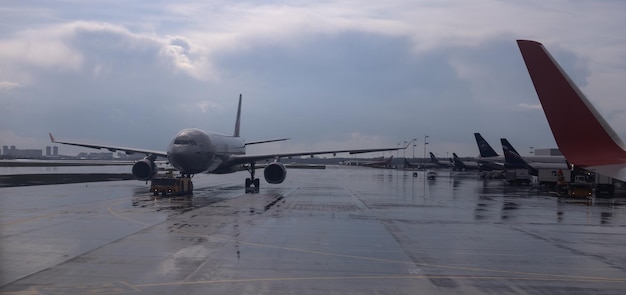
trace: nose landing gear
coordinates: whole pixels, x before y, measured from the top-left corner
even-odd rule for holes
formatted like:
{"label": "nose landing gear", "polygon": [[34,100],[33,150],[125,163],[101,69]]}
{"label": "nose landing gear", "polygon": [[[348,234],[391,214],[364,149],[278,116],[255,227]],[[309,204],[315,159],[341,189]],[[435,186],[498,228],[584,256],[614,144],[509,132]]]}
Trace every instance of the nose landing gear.
{"label": "nose landing gear", "polygon": [[259,193],[260,185],[260,180],[257,178],[255,178],[255,162],[250,162],[250,167],[246,170],[248,170],[250,174],[250,178],[246,178],[245,183],[245,193]]}

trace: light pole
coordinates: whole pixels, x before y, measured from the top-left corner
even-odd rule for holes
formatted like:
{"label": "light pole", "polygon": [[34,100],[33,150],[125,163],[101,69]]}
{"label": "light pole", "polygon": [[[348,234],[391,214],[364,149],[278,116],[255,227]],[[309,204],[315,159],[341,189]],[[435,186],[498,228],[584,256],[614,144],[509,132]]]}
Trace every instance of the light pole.
{"label": "light pole", "polygon": [[430,137],[427,135],[425,135],[424,140],[424,152],[423,157],[425,160],[426,156],[426,145],[428,144],[427,139]]}
{"label": "light pole", "polygon": [[407,141],[404,141],[404,145],[402,145],[406,148],[403,149],[403,158],[406,159],[406,149]]}
{"label": "light pole", "polygon": [[415,160],[415,154],[416,140],[418,139],[414,138],[413,141],[413,154],[412,156],[414,162]]}
{"label": "light pole", "polygon": [[[397,152],[396,159],[399,158],[399,149],[400,143],[397,143],[397,147],[396,154]],[[400,165],[396,166],[396,169],[400,168],[399,167],[399,166]]]}

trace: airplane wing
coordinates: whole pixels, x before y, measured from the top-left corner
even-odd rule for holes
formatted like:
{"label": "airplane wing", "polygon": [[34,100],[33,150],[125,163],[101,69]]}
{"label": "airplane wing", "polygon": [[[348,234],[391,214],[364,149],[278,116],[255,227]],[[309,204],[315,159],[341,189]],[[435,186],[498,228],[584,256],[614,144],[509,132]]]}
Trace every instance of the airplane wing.
{"label": "airplane wing", "polygon": [[262,141],[246,142],[245,144],[246,146],[251,145],[267,143],[273,142],[284,141],[289,140],[289,138],[283,138],[279,139],[263,140]]}
{"label": "airplane wing", "polygon": [[233,166],[236,165],[243,164],[265,160],[284,158],[294,157],[299,156],[310,156],[322,154],[332,154],[343,153],[356,154],[376,152],[389,151],[405,149],[409,146],[408,145],[404,147],[389,148],[367,149],[354,149],[338,150],[318,151],[306,152],[284,153],[267,154],[253,155],[232,155],[227,159],[225,164]]}
{"label": "airplane wing", "polygon": [[129,155],[137,153],[140,154],[153,155],[162,157],[167,158],[167,153],[162,151],[149,150],[145,149],[130,148],[106,145],[98,145],[85,143],[62,141],[56,140],[51,133],[49,133],[50,139],[52,143],[56,143],[77,146],[95,149],[106,149],[112,152],[122,151]]}

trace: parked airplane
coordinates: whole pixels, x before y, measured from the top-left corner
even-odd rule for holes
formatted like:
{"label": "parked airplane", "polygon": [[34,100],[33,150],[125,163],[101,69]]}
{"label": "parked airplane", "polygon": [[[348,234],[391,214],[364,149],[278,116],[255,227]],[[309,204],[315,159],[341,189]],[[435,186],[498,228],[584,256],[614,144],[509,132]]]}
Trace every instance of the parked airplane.
{"label": "parked airplane", "polygon": [[537,175],[537,170],[530,166],[520,155],[508,141],[507,139],[501,137],[501,143],[505,160],[504,165],[506,168],[521,169],[528,169],[530,174]]}
{"label": "parked airplane", "polygon": [[394,148],[333,150],[323,151],[250,155],[245,154],[246,146],[256,144],[287,140],[285,139],[278,139],[250,142],[246,142],[240,136],[241,98],[240,94],[234,133],[230,136],[213,133],[194,128],[183,129],[177,133],[171,141],[166,152],[151,150],[65,141],[56,140],[50,133],[50,138],[53,143],[57,143],[98,149],[107,149],[112,152],[123,151],[129,154],[135,153],[146,154],[145,158],[135,163],[132,168],[132,174],[139,180],[151,180],[157,173],[157,167],[154,161],[159,157],[167,158],[172,166],[179,171],[183,177],[190,177],[195,174],[202,173],[224,174],[239,171],[246,163],[250,176],[245,182],[246,193],[259,191],[259,179],[255,177],[255,163],[261,160],[274,160],[264,168],[264,177],[267,182],[273,184],[282,183],[286,177],[286,167],[280,162],[280,158],[308,155],[346,153],[353,154],[406,149],[406,147]]}
{"label": "parked airplane", "polygon": [[382,159],[375,161],[371,161],[362,163],[362,166],[377,168],[388,168],[392,166],[393,156],[388,157],[390,158],[384,159],[384,156]]}
{"label": "parked airplane", "polygon": [[442,162],[431,152],[429,152],[430,158],[431,158],[431,162],[438,166],[446,168],[450,168],[454,167],[454,164],[451,162]]}
{"label": "parked airplane", "polygon": [[453,155],[454,169],[463,171],[467,170],[490,170],[489,168],[485,168],[485,169],[480,165],[480,163],[472,161],[464,161],[459,158],[456,154],[457,153],[453,153]]}
{"label": "parked airplane", "polygon": [[388,167],[392,166],[393,156],[390,156],[390,158],[384,158],[384,155],[383,157],[373,158],[370,160],[348,160],[341,162],[340,163],[340,164],[348,166],[358,166],[375,167],[377,168]]}
{"label": "parked airplane", "polygon": [[481,158],[493,158],[500,157],[497,153],[490,145],[482,136],[480,133],[474,133],[475,138],[478,146],[479,152]]}
{"label": "parked airplane", "polygon": [[[495,151],[483,137],[480,133],[474,133],[479,150],[480,156],[478,160],[482,165],[490,167],[494,169],[501,169],[505,160],[504,156],[498,155]],[[565,163],[565,157],[556,155],[558,156],[523,156],[524,161],[531,163],[558,163],[560,164]]]}
{"label": "parked airplane", "polygon": [[477,161],[481,166],[486,167],[486,169],[495,170],[502,170],[505,168],[504,165],[505,157],[498,155],[494,149],[490,145],[482,136],[480,133],[474,133],[475,138],[476,140],[480,155]]}
{"label": "parked airplane", "polygon": [[505,159],[504,165],[506,168],[521,169],[528,169],[530,175],[538,176],[539,169],[543,169],[570,170],[568,165],[563,159],[563,162],[529,162],[516,151],[507,139],[501,137],[501,142]]}
{"label": "parked airplane", "polygon": [[432,162],[411,162],[407,160],[409,159],[404,158],[404,168],[413,169],[417,169],[421,170],[426,169],[437,168],[442,167],[442,165],[431,161]]}
{"label": "parked airplane", "polygon": [[626,152],[622,141],[580,90],[572,81],[541,43],[528,40],[517,40],[518,45],[556,142],[563,155],[572,164],[607,176],[626,181]]}

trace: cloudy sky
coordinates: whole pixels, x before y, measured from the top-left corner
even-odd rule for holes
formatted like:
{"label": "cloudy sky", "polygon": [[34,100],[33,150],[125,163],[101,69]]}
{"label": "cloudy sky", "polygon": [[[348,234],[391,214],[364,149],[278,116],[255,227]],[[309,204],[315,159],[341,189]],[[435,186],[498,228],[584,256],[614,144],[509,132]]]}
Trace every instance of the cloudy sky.
{"label": "cloudy sky", "polygon": [[[42,148],[49,144],[48,131],[60,139],[163,150],[177,131],[190,126],[227,134],[232,133],[238,95],[243,94],[242,136],[250,141],[290,136],[291,141],[256,147],[250,153],[341,148],[391,147],[417,137],[416,155],[422,155],[424,136],[428,134],[428,149],[443,157],[454,152],[465,157],[478,154],[472,133],[479,132],[499,151],[499,137],[507,137],[523,155],[529,153],[529,147],[544,148],[556,146],[516,44],[515,39],[532,39],[543,43],[622,138],[626,138],[626,85],[626,15],[625,1],[493,1],[489,0],[375,1],[112,1],[31,1],[9,0],[0,3],[0,145],[15,145],[19,148]],[[88,150],[61,146],[62,154]]]}

